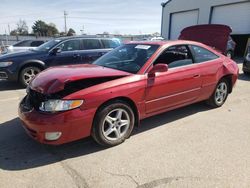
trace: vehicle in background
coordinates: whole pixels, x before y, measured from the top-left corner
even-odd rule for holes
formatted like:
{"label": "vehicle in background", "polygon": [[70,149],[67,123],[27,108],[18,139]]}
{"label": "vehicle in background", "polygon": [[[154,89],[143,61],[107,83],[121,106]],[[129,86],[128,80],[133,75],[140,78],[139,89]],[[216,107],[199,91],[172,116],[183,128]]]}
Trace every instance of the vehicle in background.
{"label": "vehicle in background", "polygon": [[161,41],[166,40],[164,38],[159,36],[160,37],[154,37],[149,40],[153,41]]}
{"label": "vehicle in background", "polygon": [[247,51],[246,55],[244,59],[243,66],[243,70],[244,74],[250,75],[248,74],[250,74],[250,44],[247,49]]}
{"label": "vehicle in background", "polygon": [[6,79],[12,81],[19,81],[23,86],[27,86],[31,80],[35,77],[36,74],[49,67],[62,65],[77,64],[82,64],[91,63],[95,60],[114,48],[115,48],[121,45],[120,39],[98,38],[93,38],[71,37],[63,37],[55,39],[49,41],[34,49],[22,52],[12,53],[8,53],[4,55],[0,56],[0,79]]}
{"label": "vehicle in background", "polygon": [[227,57],[232,58],[234,57],[234,53],[236,45],[236,44],[233,40],[231,36],[230,35],[227,43],[227,48],[225,54]]}
{"label": "vehicle in background", "polygon": [[[233,57],[236,44],[233,40],[230,34],[232,31],[230,27],[226,25],[214,24],[205,24],[203,25],[196,25],[185,28],[181,31],[181,33],[179,37],[179,40],[186,39],[184,40],[189,40],[203,43],[214,48],[223,54],[230,58],[232,58]],[[224,41],[219,44],[218,45],[218,41]],[[222,33],[226,33],[226,35],[222,35]]]}
{"label": "vehicle in background", "polygon": [[[187,105],[201,101],[205,101],[213,107],[218,107],[222,106],[231,92],[238,76],[238,67],[236,63],[210,47],[203,44],[191,41],[145,41],[143,42],[132,42],[121,46],[106,54],[97,60],[92,64],[85,65],[65,66],[51,68],[44,71],[37,75],[31,82],[27,90],[27,94],[20,104],[19,109],[19,116],[27,133],[34,139],[42,143],[57,145],[69,142],[87,137],[91,135],[99,144],[106,146],[114,146],[121,143],[130,136],[134,126],[137,126],[142,119]],[[226,45],[226,41],[216,41]],[[222,33],[223,36],[228,33]]]}
{"label": "vehicle in background", "polygon": [[46,42],[47,41],[41,40],[24,40],[20,41],[12,45],[5,47],[5,50],[1,52],[3,53],[1,54],[10,53],[24,51],[31,49],[34,49],[39,46]]}

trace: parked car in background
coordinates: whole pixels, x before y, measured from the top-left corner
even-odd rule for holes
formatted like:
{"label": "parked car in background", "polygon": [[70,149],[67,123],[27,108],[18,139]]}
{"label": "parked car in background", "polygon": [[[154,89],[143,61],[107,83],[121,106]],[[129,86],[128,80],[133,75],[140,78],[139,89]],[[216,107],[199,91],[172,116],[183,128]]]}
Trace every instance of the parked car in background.
{"label": "parked car in background", "polygon": [[7,47],[6,47],[4,51],[2,51],[2,54],[15,52],[26,51],[24,50],[34,49],[39,46],[46,42],[47,41],[41,40],[24,40],[20,41],[14,44]]}
{"label": "parked car in background", "polygon": [[[97,60],[93,64],[65,66],[51,68],[44,71],[37,75],[31,82],[27,90],[27,95],[21,102],[19,108],[19,116],[27,133],[34,139],[42,143],[58,145],[86,137],[92,135],[95,140],[101,145],[110,146],[118,145],[130,136],[133,129],[143,119],[164,112],[201,101],[207,101],[208,104],[214,107],[218,107],[222,106],[231,92],[238,76],[238,67],[236,63],[210,47],[200,43],[181,40],[183,41],[158,41],[132,42],[121,46],[106,54]],[[227,38],[226,40],[218,41],[217,42],[226,46]],[[221,34],[226,36],[227,32]]]}
{"label": "parked car in background", "polygon": [[234,57],[234,53],[236,45],[236,44],[232,38],[233,37],[229,36],[227,44],[227,48],[225,54],[227,57],[232,58]]}
{"label": "parked car in background", "polygon": [[243,66],[243,70],[244,74],[250,74],[250,44],[247,49],[247,51],[246,55],[244,59]]}
{"label": "parked car in background", "polygon": [[[212,47],[218,50],[223,54],[230,58],[234,57],[234,52],[236,45],[236,44],[233,40],[230,34],[232,31],[230,27],[225,25],[215,24],[206,24],[202,25],[196,25],[188,27],[183,29],[180,34],[179,39],[183,39],[184,38],[187,40],[197,41]],[[226,39],[227,44],[221,43],[223,44],[218,44],[218,41],[225,41]],[[224,36],[222,35],[220,34],[226,32],[228,34]]]}
{"label": "parked car in background", "polygon": [[63,37],[65,38],[60,38],[49,41],[40,46],[35,49],[27,51],[7,54],[0,56],[0,79],[6,79],[12,81],[19,81],[23,86],[27,86],[34,76],[43,70],[49,67],[62,65],[77,64],[82,64],[91,63],[95,60],[114,48],[115,48],[121,45],[120,40],[116,39],[112,39],[104,38],[106,39],[96,38],[67,37]]}
{"label": "parked car in background", "polygon": [[160,36],[156,37],[153,37],[149,40],[154,41],[161,41],[166,40],[162,37]]}

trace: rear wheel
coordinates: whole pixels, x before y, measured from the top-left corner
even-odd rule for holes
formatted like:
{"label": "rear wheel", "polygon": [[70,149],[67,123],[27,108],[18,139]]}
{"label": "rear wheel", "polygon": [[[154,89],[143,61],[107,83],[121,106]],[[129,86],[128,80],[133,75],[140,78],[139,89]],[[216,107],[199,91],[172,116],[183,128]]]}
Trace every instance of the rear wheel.
{"label": "rear wheel", "polygon": [[133,111],[130,106],[126,103],[122,101],[117,101],[110,104],[106,105],[100,109],[95,118],[92,131],[92,135],[95,140],[100,144],[106,146],[114,146],[120,144],[125,141],[125,139],[129,137],[133,129],[134,125],[135,119]]}
{"label": "rear wheel", "polygon": [[26,67],[23,69],[22,70],[20,74],[19,79],[20,83],[25,87],[27,87],[32,79],[40,72],[41,72],[41,69],[37,67],[33,66],[29,66],[31,67]]}
{"label": "rear wheel", "polygon": [[221,79],[217,85],[215,90],[212,95],[208,100],[207,102],[210,106],[215,107],[219,107],[223,105],[227,98],[229,91],[229,85],[227,80],[225,79]]}

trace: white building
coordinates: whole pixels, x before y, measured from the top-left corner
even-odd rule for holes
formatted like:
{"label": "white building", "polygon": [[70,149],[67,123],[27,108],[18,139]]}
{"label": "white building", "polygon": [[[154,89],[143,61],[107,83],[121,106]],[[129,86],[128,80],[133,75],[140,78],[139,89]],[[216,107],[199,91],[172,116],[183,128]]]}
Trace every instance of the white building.
{"label": "white building", "polygon": [[250,0],[169,0],[162,4],[162,20],[161,33],[164,38],[171,39],[177,39],[182,29],[188,26],[200,24],[222,24],[229,25],[232,29],[232,36],[237,44],[236,54],[242,55],[246,46],[247,41],[250,36]]}

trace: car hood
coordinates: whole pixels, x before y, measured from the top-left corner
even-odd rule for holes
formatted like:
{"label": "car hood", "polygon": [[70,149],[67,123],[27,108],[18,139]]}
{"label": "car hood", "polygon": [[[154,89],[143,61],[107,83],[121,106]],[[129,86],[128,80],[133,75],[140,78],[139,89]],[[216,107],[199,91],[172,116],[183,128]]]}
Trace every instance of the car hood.
{"label": "car hood", "polygon": [[203,43],[216,49],[223,53],[225,53],[227,48],[227,44],[230,34],[232,31],[230,27],[225,25],[213,24],[209,24],[205,25],[197,25],[188,27],[183,29],[179,37],[180,40],[189,40]]}
{"label": "car hood", "polygon": [[86,64],[82,65],[62,66],[47,69],[36,76],[32,82],[31,82],[29,87],[34,90],[41,93],[46,94],[52,94],[63,90],[66,84],[76,81],[80,80],[96,78],[120,77],[125,76],[131,75],[130,73],[121,71],[114,69],[104,67],[92,64]]}

